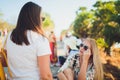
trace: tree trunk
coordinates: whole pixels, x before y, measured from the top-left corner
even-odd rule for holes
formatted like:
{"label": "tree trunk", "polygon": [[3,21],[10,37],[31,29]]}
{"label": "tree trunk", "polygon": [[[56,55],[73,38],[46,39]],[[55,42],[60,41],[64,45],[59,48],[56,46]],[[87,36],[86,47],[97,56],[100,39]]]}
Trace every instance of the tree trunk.
{"label": "tree trunk", "polygon": [[110,46],[108,47],[106,49],[106,46],[104,52],[108,53],[106,54],[110,56],[111,56],[110,53],[111,49],[110,51]]}

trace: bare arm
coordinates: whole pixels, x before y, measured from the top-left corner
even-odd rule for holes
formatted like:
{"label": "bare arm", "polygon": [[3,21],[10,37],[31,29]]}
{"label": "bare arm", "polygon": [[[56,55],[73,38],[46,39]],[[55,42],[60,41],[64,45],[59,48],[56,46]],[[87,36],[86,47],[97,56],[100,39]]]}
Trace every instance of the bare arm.
{"label": "bare arm", "polygon": [[80,69],[80,71],[78,75],[78,80],[86,80],[86,76],[88,64],[88,61],[91,54],[90,49],[86,50],[88,51],[84,51],[83,58],[82,59],[82,63]]}
{"label": "bare arm", "polygon": [[86,80],[86,74],[88,62],[87,61],[83,61],[85,62],[82,62],[79,74],[78,75],[78,80]]}
{"label": "bare arm", "polygon": [[43,80],[53,80],[51,71],[50,66],[50,56],[48,55],[44,55],[46,56],[39,56],[38,59],[38,63],[40,75],[40,79]]}

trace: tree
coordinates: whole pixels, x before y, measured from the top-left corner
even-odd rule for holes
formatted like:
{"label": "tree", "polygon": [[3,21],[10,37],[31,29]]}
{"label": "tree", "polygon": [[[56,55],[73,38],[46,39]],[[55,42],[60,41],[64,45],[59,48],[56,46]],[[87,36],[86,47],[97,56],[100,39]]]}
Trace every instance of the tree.
{"label": "tree", "polygon": [[85,37],[91,34],[90,29],[91,31],[92,23],[91,25],[93,18],[94,18],[93,13],[92,11],[87,11],[85,7],[80,7],[78,11],[76,12],[77,14],[76,18],[74,22],[74,31],[76,35],[79,35],[79,37]]}
{"label": "tree", "polygon": [[109,55],[110,51],[110,47],[116,42],[120,42],[120,34],[119,36],[120,32],[120,2],[119,0],[117,1],[108,1],[106,2],[98,1],[93,5],[94,7],[95,8],[90,10],[92,11],[87,11],[86,8],[82,7],[77,11],[76,12],[76,18],[74,22],[74,30],[75,34],[79,35],[80,37],[84,37],[85,34],[85,36],[88,35],[90,37],[97,39],[99,38],[103,38],[105,40],[105,44],[107,44],[107,46],[105,46],[105,50]]}
{"label": "tree", "polygon": [[[93,6],[97,8],[96,9],[95,16],[99,19],[100,23],[101,24],[102,24],[101,30],[103,34],[102,34],[104,37],[106,44],[107,42],[108,47],[105,48],[105,50],[109,55],[110,51],[110,47],[116,42],[120,42],[119,38],[120,40],[120,34],[119,36],[120,32],[120,24],[119,22],[120,18],[119,13],[120,15],[119,9],[116,7],[120,7],[120,1],[111,1],[105,2],[97,1],[95,5]],[[99,27],[99,24],[98,25]]]}
{"label": "tree", "polygon": [[47,13],[42,14],[44,15],[45,19],[45,21],[43,21],[43,26],[44,30],[49,31],[49,30],[53,30],[54,28],[54,23],[51,18],[49,14]]}
{"label": "tree", "polygon": [[4,31],[2,30],[7,29],[9,31],[11,31],[14,27],[15,29],[15,25],[11,24],[8,23],[8,22],[1,20],[0,21],[0,30]]}
{"label": "tree", "polygon": [[[0,30],[4,31],[2,30],[7,29],[8,31],[12,30],[15,26],[15,25],[10,24],[7,22],[1,19],[0,20]],[[3,15],[2,11],[1,13],[0,11],[0,17],[4,16]]]}

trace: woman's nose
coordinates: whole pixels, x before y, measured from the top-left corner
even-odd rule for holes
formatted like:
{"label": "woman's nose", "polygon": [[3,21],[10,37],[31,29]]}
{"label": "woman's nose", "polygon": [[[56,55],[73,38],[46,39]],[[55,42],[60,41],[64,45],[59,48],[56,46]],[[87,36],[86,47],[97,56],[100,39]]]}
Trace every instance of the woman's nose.
{"label": "woman's nose", "polygon": [[84,50],[84,48],[82,47],[80,47],[80,50]]}

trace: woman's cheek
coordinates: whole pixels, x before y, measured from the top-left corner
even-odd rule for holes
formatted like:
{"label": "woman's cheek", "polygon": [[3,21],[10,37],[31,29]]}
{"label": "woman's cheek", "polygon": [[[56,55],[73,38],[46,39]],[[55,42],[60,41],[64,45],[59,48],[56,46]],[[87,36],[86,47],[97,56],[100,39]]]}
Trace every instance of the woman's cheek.
{"label": "woman's cheek", "polygon": [[83,51],[80,51],[80,55],[83,55]]}

